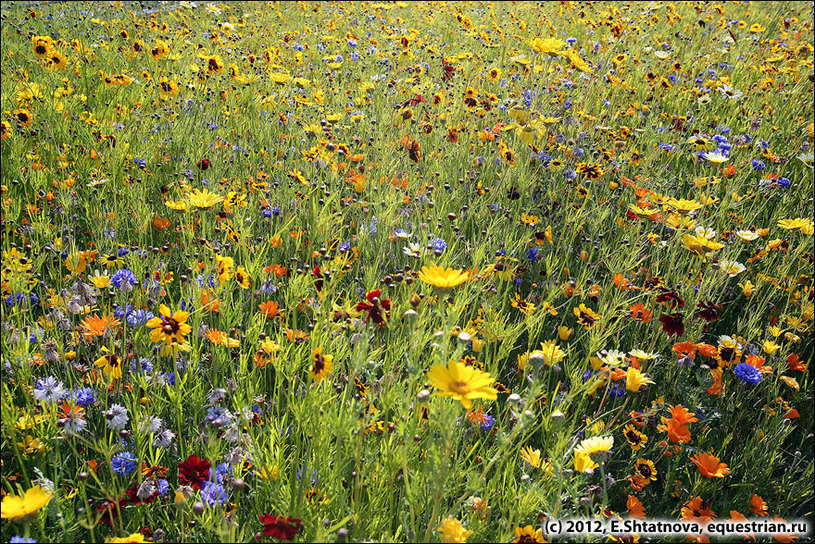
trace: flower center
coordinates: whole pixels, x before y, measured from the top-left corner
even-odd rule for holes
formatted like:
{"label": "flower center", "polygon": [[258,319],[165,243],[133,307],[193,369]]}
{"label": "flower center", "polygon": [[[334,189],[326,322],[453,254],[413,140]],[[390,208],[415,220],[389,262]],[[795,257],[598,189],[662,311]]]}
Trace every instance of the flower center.
{"label": "flower center", "polygon": [[460,394],[466,394],[470,392],[470,389],[467,382],[461,381],[452,381],[449,386],[451,391]]}

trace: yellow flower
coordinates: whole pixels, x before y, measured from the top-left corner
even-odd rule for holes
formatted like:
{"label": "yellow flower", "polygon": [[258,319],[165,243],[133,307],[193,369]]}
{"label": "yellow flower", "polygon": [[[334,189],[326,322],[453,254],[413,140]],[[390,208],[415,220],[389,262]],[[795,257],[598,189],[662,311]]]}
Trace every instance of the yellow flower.
{"label": "yellow flower", "polygon": [[521,458],[527,463],[532,466],[536,468],[540,467],[542,463],[541,453],[539,449],[534,450],[530,447],[526,447],[521,450]]}
{"label": "yellow flower", "polygon": [[592,461],[597,462],[602,461],[609,452],[613,446],[614,441],[613,436],[596,436],[584,440],[576,447],[574,451],[576,455],[585,455],[591,458]]}
{"label": "yellow flower", "polygon": [[126,537],[116,537],[112,538],[107,542],[114,543],[142,543],[146,542],[145,537],[142,533],[135,532]]}
{"label": "yellow flower", "polygon": [[812,219],[806,218],[799,218],[795,219],[782,219],[778,221],[778,226],[787,230],[798,230],[806,235],[812,235],[815,231],[815,224]]}
{"label": "yellow flower", "polygon": [[467,281],[468,277],[468,273],[462,270],[455,270],[451,268],[445,268],[431,263],[430,267],[424,266],[418,274],[419,279],[431,285],[442,292],[447,292]]}
{"label": "yellow flower", "polygon": [[207,188],[202,192],[196,188],[188,197],[189,197],[190,204],[198,208],[207,209],[223,201],[224,197],[216,193],[211,193]]}
{"label": "yellow flower", "polygon": [[550,340],[545,342],[541,343],[541,350],[536,350],[531,353],[534,354],[540,354],[544,360],[544,364],[551,367],[555,364],[557,364],[565,358],[566,353],[563,351],[556,345],[554,340]]}
{"label": "yellow flower", "polygon": [[39,486],[34,486],[26,491],[23,497],[20,496],[8,495],[4,497],[0,506],[0,517],[3,519],[13,519],[21,521],[27,521],[27,519],[48,504],[53,497],[52,493]]}
{"label": "yellow flower", "polygon": [[309,372],[310,376],[319,384],[327,375],[331,373],[333,364],[333,355],[322,355],[322,345],[313,351],[312,356],[312,365]]}
{"label": "yellow flower", "polygon": [[567,341],[571,335],[573,331],[573,330],[566,326],[560,326],[558,330],[558,334],[561,341]]}
{"label": "yellow flower", "polygon": [[442,532],[441,539],[443,543],[464,543],[473,533],[473,531],[464,529],[464,528],[460,521],[452,517],[450,518],[446,518],[435,531]]}
{"label": "yellow flower", "polygon": [[565,42],[556,38],[548,38],[544,39],[538,38],[534,38],[529,42],[529,46],[538,53],[542,55],[547,54],[554,54],[559,51],[563,50],[566,46]]}
{"label": "yellow flower", "polygon": [[668,200],[667,205],[673,208],[678,212],[682,214],[686,214],[696,210],[701,209],[704,205],[694,200],[678,199],[672,198]]}
{"label": "yellow flower", "polygon": [[427,374],[428,379],[433,386],[441,390],[436,394],[440,396],[448,396],[460,401],[466,410],[472,407],[472,399],[479,398],[490,400],[497,400],[497,390],[489,386],[496,380],[487,373],[470,366],[464,365],[457,361],[449,361],[447,367],[440,365],[434,366]]}
{"label": "yellow flower", "polygon": [[575,453],[574,460],[574,466],[576,472],[583,473],[590,472],[599,467],[599,465],[593,461],[589,455],[581,453]]}
{"label": "yellow flower", "polygon": [[179,211],[183,211],[187,209],[187,204],[184,200],[175,201],[169,200],[165,202],[166,206],[174,210]]}
{"label": "yellow flower", "polygon": [[546,542],[540,529],[535,529],[532,525],[528,525],[522,528],[520,527],[515,527],[515,538],[510,542],[515,543],[527,542],[532,543],[542,543]]}
{"label": "yellow flower", "polygon": [[638,393],[640,389],[643,385],[655,383],[644,374],[632,366],[630,366],[627,371],[626,380],[626,389],[633,393]]}
{"label": "yellow flower", "polygon": [[743,295],[747,298],[750,299],[753,295],[755,291],[755,286],[749,280],[743,283],[739,283],[738,285],[742,290]]}
{"label": "yellow flower", "polygon": [[764,352],[771,355],[777,351],[781,347],[777,343],[771,340],[765,340],[762,347]]}
{"label": "yellow flower", "polygon": [[179,310],[172,314],[167,306],[162,304],[160,307],[160,317],[155,317],[146,322],[146,326],[151,329],[150,341],[155,343],[162,342],[168,347],[175,341],[183,344],[185,340],[184,336],[191,332],[191,326],[186,323],[190,315],[189,312]]}
{"label": "yellow flower", "polygon": [[102,351],[106,353],[94,362],[95,366],[102,368],[106,376],[114,378],[121,378],[122,374],[121,366],[123,361],[116,354],[112,352],[106,347],[102,347]]}
{"label": "yellow flower", "polygon": [[39,438],[35,438],[30,435],[26,435],[22,441],[17,443],[18,447],[27,455],[36,454],[45,451],[45,446]]}

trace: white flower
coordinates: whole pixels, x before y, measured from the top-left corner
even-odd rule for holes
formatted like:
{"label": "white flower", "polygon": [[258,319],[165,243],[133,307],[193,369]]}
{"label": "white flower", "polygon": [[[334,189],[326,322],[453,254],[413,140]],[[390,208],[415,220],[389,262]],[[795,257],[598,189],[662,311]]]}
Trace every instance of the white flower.
{"label": "white flower", "polygon": [[712,163],[717,164],[725,163],[728,159],[727,155],[717,151],[712,152],[703,153],[702,157]]}
{"label": "white flower", "polygon": [[629,352],[630,355],[641,361],[650,360],[657,358],[658,354],[651,352],[646,352],[642,350],[638,349],[634,349]]}
{"label": "white flower", "polygon": [[734,232],[740,238],[745,241],[753,241],[759,238],[759,234],[753,231],[747,230],[741,230],[741,229]]}
{"label": "white flower", "polygon": [[116,430],[120,430],[124,428],[128,422],[129,418],[127,409],[119,404],[113,404],[105,414],[107,425],[111,429]]}
{"label": "white flower", "polygon": [[605,350],[607,351],[598,352],[597,355],[600,360],[604,365],[611,366],[618,366],[625,361],[626,353],[621,351],[615,350]]}
{"label": "white flower", "polygon": [[736,261],[721,260],[719,263],[719,269],[726,273],[731,277],[734,277],[746,270],[746,267],[742,264]]}
{"label": "white flower", "polygon": [[713,240],[716,236],[716,231],[712,229],[708,229],[702,226],[697,226],[694,231],[696,236],[699,237],[705,238],[709,240]]}
{"label": "white flower", "polygon": [[412,257],[417,258],[421,257],[422,252],[422,248],[419,244],[413,243],[409,243],[409,245],[403,248],[403,253],[408,256]]}

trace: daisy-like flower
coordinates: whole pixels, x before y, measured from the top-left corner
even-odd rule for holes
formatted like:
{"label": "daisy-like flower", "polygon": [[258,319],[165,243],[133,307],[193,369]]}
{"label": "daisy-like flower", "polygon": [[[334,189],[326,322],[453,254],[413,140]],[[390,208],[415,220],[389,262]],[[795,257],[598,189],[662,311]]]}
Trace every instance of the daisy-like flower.
{"label": "daisy-like flower", "polygon": [[648,442],[648,437],[644,434],[638,431],[633,425],[630,424],[625,427],[623,434],[634,452],[642,448]]}
{"label": "daisy-like flower", "polygon": [[469,410],[472,406],[472,399],[480,398],[490,400],[497,400],[497,390],[489,385],[496,381],[487,373],[470,366],[451,360],[446,367],[442,365],[435,365],[427,374],[428,379],[435,388],[442,390],[436,393],[440,396],[448,396],[460,401],[464,408]]}
{"label": "daisy-like flower", "polygon": [[162,342],[166,346],[171,346],[174,341],[183,344],[185,340],[184,336],[188,334],[191,330],[191,326],[186,323],[190,315],[189,312],[179,310],[172,314],[168,307],[162,304],[160,307],[160,317],[155,317],[146,322],[146,326],[151,329],[150,341],[156,343]]}
{"label": "daisy-like flower", "polygon": [[203,192],[197,189],[195,189],[188,197],[190,204],[200,209],[206,209],[210,208],[224,200],[223,196],[216,193],[212,193],[206,188]]}
{"label": "daisy-like flower", "polygon": [[626,357],[626,353],[618,350],[605,350],[598,353],[597,354],[598,359],[603,363],[603,365],[614,367],[620,366],[625,361]]}
{"label": "daisy-like flower", "polygon": [[573,311],[574,315],[578,318],[578,323],[583,326],[584,326],[585,330],[590,330],[602,320],[601,316],[583,304],[580,304],[579,307],[574,308]]}
{"label": "daisy-like flower", "polygon": [[614,441],[613,436],[596,436],[584,440],[574,449],[575,455],[587,455],[593,462],[598,463],[603,461],[612,448]]}
{"label": "daisy-like flower", "polygon": [[528,525],[522,528],[520,527],[515,527],[515,538],[510,542],[515,543],[542,543],[546,542],[541,529],[535,529],[532,525]]}
{"label": "daisy-like flower", "polygon": [[13,519],[19,521],[24,521],[30,518],[51,501],[53,494],[49,492],[41,486],[34,486],[26,491],[23,496],[7,495],[3,498],[0,510],[0,516],[3,519]]}
{"label": "daisy-like flower", "polygon": [[322,355],[322,345],[313,351],[312,356],[312,364],[309,371],[310,376],[318,383],[325,379],[327,375],[331,373],[333,364],[333,355]]}
{"label": "daisy-like flower", "polygon": [[730,473],[730,471],[726,464],[720,462],[720,459],[710,453],[697,453],[695,456],[691,457],[691,461],[699,468],[701,474],[706,478],[723,478]]}
{"label": "daisy-like flower", "polygon": [[419,244],[415,243],[409,243],[409,245],[403,248],[403,253],[410,257],[416,258],[420,258],[422,254],[422,248]]}
{"label": "daisy-like flower", "polygon": [[554,339],[541,343],[541,350],[535,350],[529,355],[529,360],[533,362],[539,358],[542,359],[543,364],[550,367],[561,362],[567,354],[557,346]]}
{"label": "daisy-like flower", "polygon": [[740,238],[745,241],[753,241],[759,238],[761,236],[757,232],[748,230],[742,230],[740,229],[735,231],[735,234]]}
{"label": "daisy-like flower", "polygon": [[794,219],[782,219],[777,222],[778,226],[786,230],[797,230],[806,235],[813,235],[815,232],[815,225],[812,219],[806,218],[798,218]]}
{"label": "daisy-like flower", "polygon": [[447,292],[467,281],[469,274],[462,270],[457,270],[450,268],[445,268],[431,263],[430,267],[424,266],[418,274],[419,279],[431,285],[441,292]]}
{"label": "daisy-like flower", "polygon": [[713,164],[721,164],[727,161],[729,157],[721,152],[717,151],[703,153],[702,157],[709,162]]}
{"label": "daisy-like flower", "polygon": [[94,364],[102,369],[107,377],[117,379],[122,377],[122,360],[119,356],[112,352],[106,347],[101,347],[104,354],[95,361]]}
{"label": "daisy-like flower", "polygon": [[745,271],[746,267],[742,264],[736,261],[722,260],[719,263],[719,269],[723,272],[727,273],[730,277],[734,277]]}

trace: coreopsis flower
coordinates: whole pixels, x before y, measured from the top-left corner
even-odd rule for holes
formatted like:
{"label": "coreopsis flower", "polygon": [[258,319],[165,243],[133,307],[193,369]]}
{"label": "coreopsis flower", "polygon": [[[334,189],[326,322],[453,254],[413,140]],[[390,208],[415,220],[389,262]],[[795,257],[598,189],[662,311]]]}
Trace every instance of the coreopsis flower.
{"label": "coreopsis flower", "polygon": [[579,307],[574,308],[573,311],[574,315],[578,318],[578,323],[583,326],[584,326],[585,330],[589,330],[601,322],[602,317],[583,304],[580,304]]}
{"label": "coreopsis flower", "polygon": [[333,355],[323,355],[323,349],[321,345],[312,352],[312,364],[309,370],[310,376],[318,383],[324,380],[332,371],[333,359]]}
{"label": "coreopsis flower", "polygon": [[382,328],[390,317],[391,303],[390,299],[381,299],[381,290],[376,289],[366,293],[365,297],[366,301],[355,304],[355,310],[359,312],[368,312],[368,316],[364,319],[366,323],[369,319]]}
{"label": "coreopsis flower", "polygon": [[160,342],[167,346],[171,346],[174,341],[182,344],[185,343],[185,337],[191,330],[191,326],[186,323],[190,315],[189,312],[179,310],[173,313],[171,313],[168,307],[162,304],[159,309],[161,315],[150,320],[144,325],[151,329],[150,341],[156,343]]}
{"label": "coreopsis flower", "polygon": [[435,365],[427,374],[428,379],[433,386],[440,390],[436,394],[440,396],[448,396],[460,401],[464,408],[469,410],[472,406],[472,399],[480,398],[490,400],[497,400],[497,390],[489,385],[496,381],[487,373],[470,366],[451,360],[446,367],[442,365]]}
{"label": "coreopsis flower", "polygon": [[524,527],[516,527],[514,532],[515,536],[511,542],[514,543],[544,543],[546,541],[541,530],[536,528],[531,525],[528,525]]}

